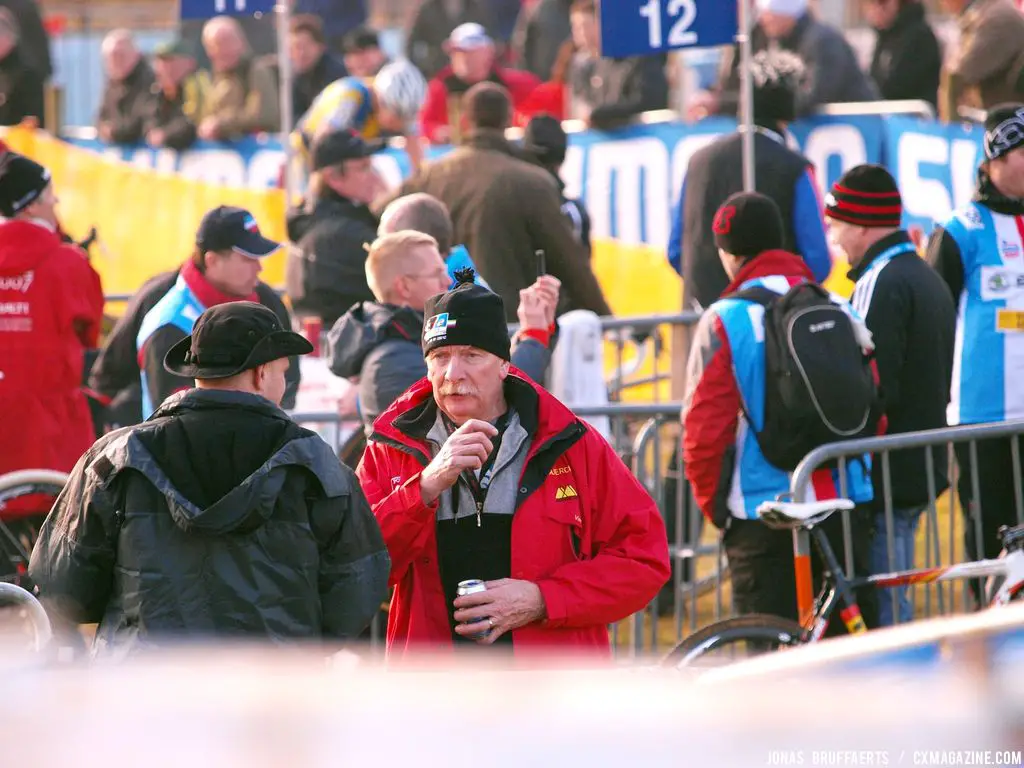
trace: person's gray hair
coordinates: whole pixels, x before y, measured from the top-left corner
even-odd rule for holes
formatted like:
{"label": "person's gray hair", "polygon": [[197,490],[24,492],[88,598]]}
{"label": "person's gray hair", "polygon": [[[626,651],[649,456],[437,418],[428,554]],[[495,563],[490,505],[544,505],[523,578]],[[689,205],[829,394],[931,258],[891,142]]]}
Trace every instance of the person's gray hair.
{"label": "person's gray hair", "polygon": [[453,225],[448,208],[444,203],[435,197],[426,193],[415,193],[398,198],[390,203],[381,214],[377,235],[381,236],[405,230],[411,230],[429,235],[436,241],[442,257],[446,257],[453,245]]}
{"label": "person's gray hair", "polygon": [[231,30],[241,41],[244,48],[248,51],[249,47],[248,40],[243,28],[236,18],[229,16],[217,16],[208,20],[202,28],[201,39],[204,44],[222,30]]}

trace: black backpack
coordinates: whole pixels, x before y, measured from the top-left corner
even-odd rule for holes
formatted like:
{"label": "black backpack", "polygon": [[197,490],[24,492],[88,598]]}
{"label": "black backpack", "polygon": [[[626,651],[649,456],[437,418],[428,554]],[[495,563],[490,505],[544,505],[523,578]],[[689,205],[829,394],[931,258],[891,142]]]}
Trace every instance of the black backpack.
{"label": "black backpack", "polygon": [[825,289],[814,283],[806,282],[795,285],[783,296],[761,286],[734,293],[731,297],[752,301],[764,307],[765,358],[766,364],[764,416],[763,429],[755,435],[765,458],[777,468],[793,471],[802,459],[815,448],[825,444],[875,435],[882,413],[882,405],[869,354],[865,354],[855,335],[853,321],[843,308],[833,302]]}

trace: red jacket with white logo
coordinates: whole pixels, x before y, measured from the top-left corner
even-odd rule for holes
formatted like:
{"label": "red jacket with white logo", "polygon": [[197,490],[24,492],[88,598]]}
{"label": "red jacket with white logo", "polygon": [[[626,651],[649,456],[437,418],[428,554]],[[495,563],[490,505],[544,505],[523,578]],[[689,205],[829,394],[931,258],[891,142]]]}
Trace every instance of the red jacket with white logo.
{"label": "red jacket with white logo", "polygon": [[0,415],[0,474],[28,468],[70,471],[84,451],[93,443],[94,435],[89,408],[82,390],[84,350],[97,346],[104,302],[100,279],[79,248],[62,243],[59,235],[38,224],[20,220],[0,222]]}
{"label": "red jacket with white logo", "polygon": [[[608,656],[610,649],[607,626],[644,608],[670,576],[666,530],[655,503],[608,444],[555,398],[514,369],[505,384],[536,400],[537,423],[519,486],[512,526],[511,577],[536,582],[544,598],[548,619],[512,631],[515,655],[541,651],[589,651]],[[392,562],[391,582],[395,587],[386,638],[390,655],[428,647],[452,648],[451,632],[438,564],[436,525],[437,504],[426,506],[421,499],[420,474],[431,458],[425,435],[434,422],[436,410],[429,381],[423,378],[378,418],[357,474],[382,529]]]}

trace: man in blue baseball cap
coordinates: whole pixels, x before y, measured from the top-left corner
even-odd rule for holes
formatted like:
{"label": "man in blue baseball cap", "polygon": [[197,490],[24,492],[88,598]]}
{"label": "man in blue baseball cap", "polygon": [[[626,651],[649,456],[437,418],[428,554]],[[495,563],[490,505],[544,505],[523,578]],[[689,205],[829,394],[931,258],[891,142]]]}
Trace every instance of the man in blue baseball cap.
{"label": "man in blue baseball cap", "polygon": [[260,302],[256,291],[263,260],[279,249],[278,243],[263,236],[253,215],[240,207],[220,206],[207,213],[200,224],[192,257],[182,267],[172,288],[143,318],[136,340],[136,348],[142,377],[142,418],[147,419],[164,399],[175,392],[192,386],[191,379],[174,375],[163,367],[164,356],[173,346],[189,335],[196,320],[209,307],[241,300]]}
{"label": "man in blue baseball cap", "polygon": [[[161,350],[165,352],[190,326],[188,320],[181,325],[169,323],[164,315],[151,317],[144,342],[156,345],[148,357],[149,368],[144,377],[148,384],[152,379],[157,382],[144,413],[140,371],[140,332],[144,321],[169,293],[177,294],[175,305],[182,300],[181,292],[191,285],[193,293],[208,297],[207,285],[232,299],[237,295],[255,294],[257,301],[274,312],[284,327],[291,327],[292,321],[289,310],[273,288],[259,279],[251,289],[251,275],[261,266],[260,255],[273,252],[278,244],[261,236],[254,217],[240,208],[218,207],[205,217],[199,230],[193,251],[184,267],[155,274],[136,291],[106,341],[90,373],[89,385],[105,404],[104,429],[135,424],[147,417],[165,395],[189,383],[167,378],[168,374],[159,367]],[[286,373],[287,386],[281,407],[294,408],[300,377],[299,364],[294,360]],[[206,306],[202,298],[198,304]]]}

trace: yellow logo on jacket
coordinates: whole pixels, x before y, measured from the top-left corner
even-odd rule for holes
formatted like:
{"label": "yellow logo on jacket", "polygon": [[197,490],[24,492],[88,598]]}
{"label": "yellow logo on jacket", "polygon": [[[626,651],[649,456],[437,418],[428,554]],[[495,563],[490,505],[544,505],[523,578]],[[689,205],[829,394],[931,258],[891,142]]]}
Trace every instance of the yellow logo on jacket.
{"label": "yellow logo on jacket", "polygon": [[575,488],[571,485],[565,485],[558,488],[556,492],[556,500],[565,500],[578,497],[578,494]]}

